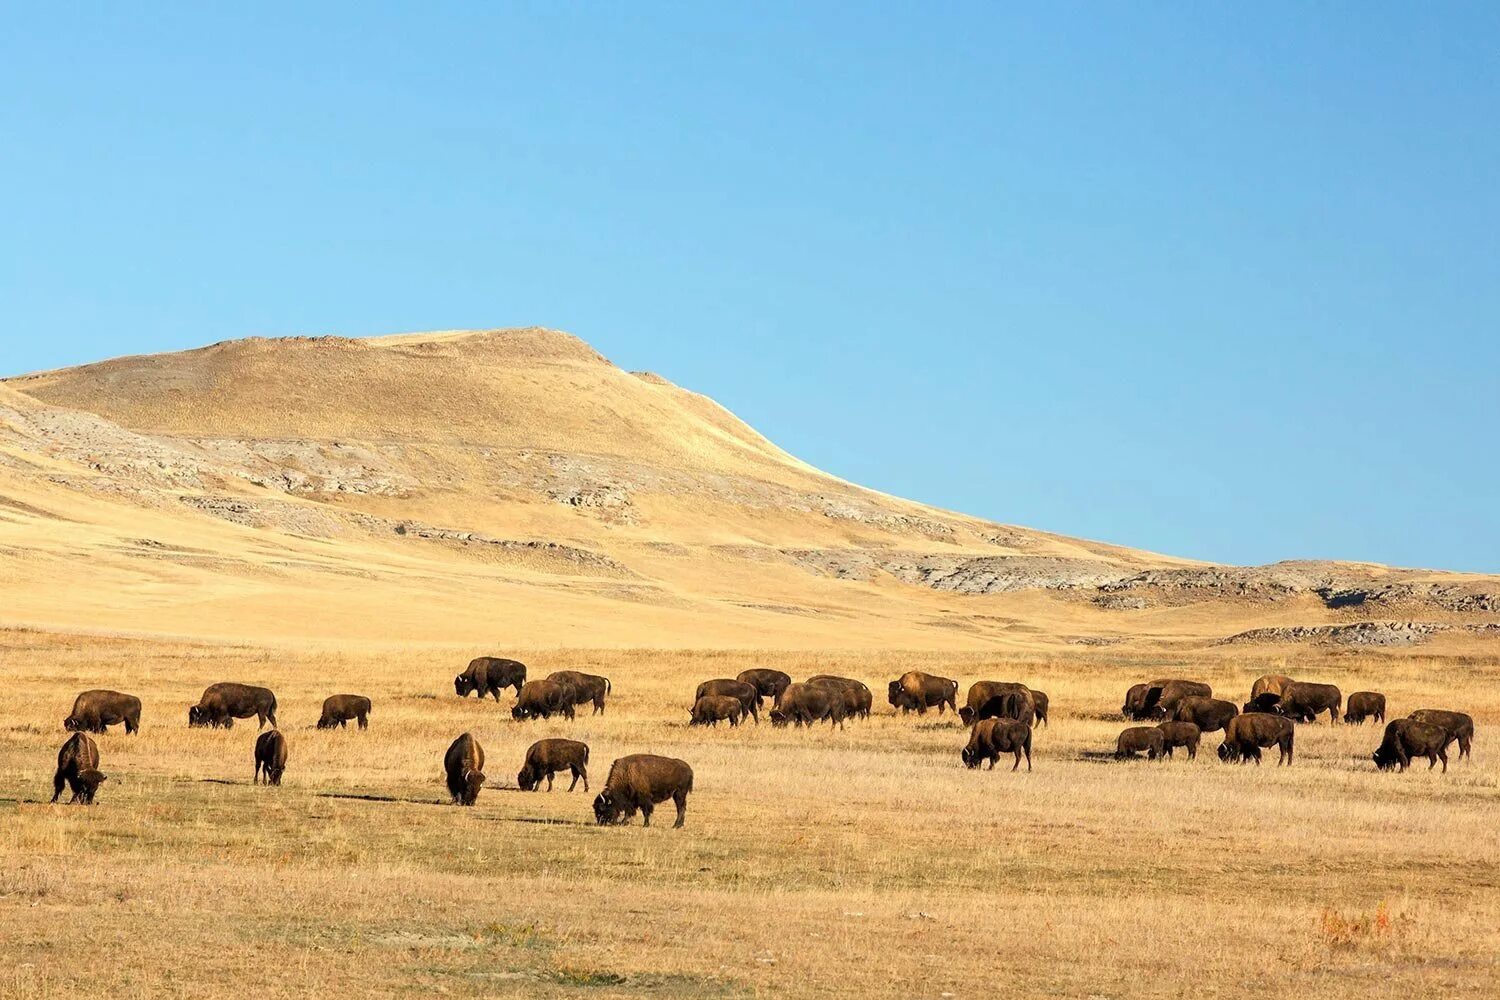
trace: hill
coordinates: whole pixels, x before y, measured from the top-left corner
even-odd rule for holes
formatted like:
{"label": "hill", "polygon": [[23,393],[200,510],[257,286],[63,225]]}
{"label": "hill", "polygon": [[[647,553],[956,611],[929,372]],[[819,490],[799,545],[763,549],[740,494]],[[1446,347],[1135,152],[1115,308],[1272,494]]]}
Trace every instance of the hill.
{"label": "hill", "polygon": [[625,372],[569,334],[533,329],[428,333],[366,339],[331,337],[238,340],[180,353],[134,357],[0,381],[0,580],[9,625],[296,642],[813,648],[1058,649],[1074,645],[1235,649],[1248,643],[1380,647],[1462,645],[1500,633],[1500,579],[1339,563],[1288,563],[1248,568],[1218,566],[984,521],[878,493],[827,475],[788,454],[711,400],[650,374]]}

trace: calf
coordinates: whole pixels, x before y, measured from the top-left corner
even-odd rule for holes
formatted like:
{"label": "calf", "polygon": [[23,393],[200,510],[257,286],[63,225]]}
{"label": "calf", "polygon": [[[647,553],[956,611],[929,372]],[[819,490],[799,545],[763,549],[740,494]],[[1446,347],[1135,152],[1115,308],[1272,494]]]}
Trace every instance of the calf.
{"label": "calf", "polygon": [[677,814],[674,829],[684,826],[688,794],[693,790],[693,771],[683,760],[648,754],[638,754],[617,759],[612,765],[604,788],[592,803],[597,823],[603,825],[626,822],[639,810],[642,814],[644,826],[649,827],[655,805],[671,798],[676,806]]}
{"label": "calf", "polygon": [[588,789],[587,764],[589,757],[589,747],[583,742],[567,739],[544,739],[536,742],[528,749],[523,766],[517,776],[518,785],[524,792],[539,789],[541,779],[545,776],[548,792],[552,790],[553,778],[556,773],[566,770],[571,771],[572,779],[568,792],[573,791],[581,778],[586,793]]}
{"label": "calf", "polygon": [[347,721],[356,720],[359,730],[368,729],[367,717],[371,710],[371,700],[367,697],[349,694],[329,696],[323,704],[321,716],[317,724],[317,729],[346,728]]}
{"label": "calf", "polygon": [[719,721],[728,721],[731,727],[738,726],[744,715],[745,711],[743,703],[735,698],[722,695],[705,695],[695,702],[690,715],[690,725],[696,726],[701,725],[716,726]]}
{"label": "calf", "polygon": [[287,742],[284,736],[279,730],[274,729],[259,735],[254,748],[255,775],[253,783],[259,783],[263,779],[266,784],[279,787],[288,757]]}
{"label": "calf", "polygon": [[760,690],[753,684],[738,680],[722,678],[703,682],[697,687],[694,698],[695,703],[706,696],[725,696],[735,698],[741,702],[745,711],[758,726],[758,711],[761,699]]}
{"label": "calf", "polygon": [[1036,689],[1031,689],[1031,694],[1033,699],[1035,720],[1038,725],[1048,725],[1049,698],[1046,693]]}
{"label": "calf", "polygon": [[1195,759],[1201,740],[1202,730],[1198,725],[1190,721],[1173,721],[1158,724],[1157,728],[1162,733],[1164,750],[1167,757],[1173,757],[1175,747],[1185,747],[1190,761]]}
{"label": "calf", "polygon": [[1139,752],[1145,751],[1149,760],[1155,760],[1164,755],[1165,741],[1162,731],[1156,726],[1129,727],[1119,734],[1115,756],[1118,760],[1132,758]]}

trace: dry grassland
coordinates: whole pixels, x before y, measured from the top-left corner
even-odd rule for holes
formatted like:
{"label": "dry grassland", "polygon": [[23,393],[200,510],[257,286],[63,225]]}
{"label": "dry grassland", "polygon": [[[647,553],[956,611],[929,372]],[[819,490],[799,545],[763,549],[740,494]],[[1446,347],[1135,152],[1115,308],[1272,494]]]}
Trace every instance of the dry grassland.
{"label": "dry grassland", "polygon": [[[521,651],[535,676],[568,666],[608,674],[616,690],[605,717],[514,724],[507,705],[456,699],[450,678],[477,651],[424,648],[348,655],[1,632],[0,661],[0,997],[406,995],[557,997],[1417,997],[1494,996],[1500,992],[1500,765],[1491,734],[1500,718],[1500,662],[1367,656],[1320,660],[1018,659],[999,655],[641,651]],[[1203,677],[1238,701],[1258,672],[1278,670],[1388,694],[1394,717],[1419,707],[1458,707],[1477,716],[1476,757],[1440,773],[1377,774],[1367,757],[1380,735],[1373,727],[1299,726],[1295,768],[1221,765],[1210,735],[1197,762],[1119,764],[1084,756],[1113,746],[1122,691],[1132,681],[1175,671]],[[569,734],[589,742],[596,790],[616,755],[648,750],[686,758],[697,773],[685,831],[656,827],[596,828],[584,792],[519,793],[514,775],[531,740]],[[968,772],[957,759],[966,731],[950,716],[892,717],[883,683],[913,666],[959,678],[1021,679],[1051,694],[1052,724],[1037,731],[1035,772]],[[755,665],[858,676],[877,691],[877,717],[841,732],[686,727],[693,685]],[[146,702],[141,734],[97,736],[108,781],[93,809],[46,805],[62,721],[76,692],[93,686],[133,691]],[[184,713],[206,684],[226,678],[273,686],[291,755],[283,788],[250,785],[254,722],[227,731],[187,730]],[[464,729],[482,740],[491,784],[472,811],[445,805],[440,755]],[[366,693],[375,703],[368,732],[313,730],[323,696]]]}

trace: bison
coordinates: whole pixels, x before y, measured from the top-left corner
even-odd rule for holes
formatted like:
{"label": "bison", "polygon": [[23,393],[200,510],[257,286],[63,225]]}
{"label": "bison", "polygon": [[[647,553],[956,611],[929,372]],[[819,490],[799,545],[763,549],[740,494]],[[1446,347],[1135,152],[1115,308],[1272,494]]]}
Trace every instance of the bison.
{"label": "bison", "polygon": [[758,724],[758,713],[761,697],[758,689],[755,685],[742,681],[722,678],[703,682],[697,687],[694,698],[695,703],[707,696],[725,696],[737,699],[743,704],[745,712]]}
{"label": "bison", "polygon": [[1272,695],[1279,699],[1284,691],[1285,687],[1293,683],[1292,678],[1282,675],[1268,674],[1260,677],[1252,685],[1250,701],[1253,702],[1266,693]]}
{"label": "bison", "polygon": [[324,701],[320,718],[317,724],[317,729],[345,728],[348,721],[357,720],[358,728],[362,730],[368,727],[367,717],[371,710],[372,704],[370,698],[358,695],[345,694],[330,696]]}
{"label": "bison", "polygon": [[581,778],[588,793],[587,763],[589,758],[589,747],[583,742],[567,739],[544,739],[536,742],[528,749],[523,765],[517,776],[518,785],[522,791],[538,790],[542,778],[546,779],[548,792],[552,790],[554,774],[566,770],[571,772],[572,778],[568,791],[573,791]]}
{"label": "bison", "polygon": [[1127,718],[1137,720],[1154,719],[1169,719],[1177,702],[1184,698],[1193,696],[1212,697],[1212,687],[1204,682],[1170,678],[1162,678],[1147,683],[1133,685],[1127,692],[1121,713]]}
{"label": "bison", "polygon": [[825,686],[842,692],[845,706],[845,713],[848,718],[858,717],[868,719],[873,705],[873,696],[868,686],[859,680],[833,675],[817,675],[809,678],[805,683],[811,685]]}
{"label": "bison", "polygon": [[98,787],[107,777],[98,771],[99,755],[96,743],[82,732],[75,732],[61,747],[57,756],[57,767],[54,777],[54,793],[50,801],[56,804],[66,783],[73,792],[70,803],[91,805]]}
{"label": "bison", "polygon": [[474,806],[485,779],[483,772],[484,752],[482,747],[472,734],[466,732],[452,742],[444,757],[444,766],[447,786],[454,805]]}
{"label": "bison", "polygon": [[1362,725],[1366,718],[1373,718],[1376,723],[1385,722],[1386,699],[1384,695],[1376,692],[1362,691],[1353,693],[1347,698],[1344,719],[1346,724]]}
{"label": "bison", "polygon": [[512,709],[512,717],[517,720],[550,718],[554,714],[560,714],[570,720],[576,718],[571,690],[568,686],[553,680],[526,681],[519,691],[516,704]]}
{"label": "bison", "polygon": [[1275,713],[1280,702],[1280,695],[1276,693],[1262,692],[1243,705],[1241,709],[1242,713]]}
{"label": "bison", "polygon": [[847,712],[847,704],[841,691],[826,686],[805,684],[791,684],[782,694],[779,705],[772,710],[770,718],[773,726],[782,727],[794,723],[799,727],[805,725],[810,727],[817,722],[827,720],[831,728],[835,725],[842,729]]}
{"label": "bison", "polygon": [[1170,721],[1194,723],[1201,732],[1212,732],[1221,730],[1240,712],[1230,701],[1197,696],[1191,696],[1178,702]]}
{"label": "bison", "polygon": [[78,695],[69,714],[63,722],[64,729],[73,732],[105,733],[108,726],[123,723],[127,734],[135,734],[139,728],[142,703],[138,697],[109,690],[90,690]]}
{"label": "bison", "polygon": [[273,728],[277,727],[275,695],[267,688],[227,682],[210,685],[204,692],[199,703],[189,709],[189,726],[196,727],[232,728],[235,718],[257,717],[259,730],[269,721]]}
{"label": "bison", "polygon": [[1157,728],[1162,734],[1164,751],[1167,757],[1173,757],[1175,747],[1185,747],[1190,761],[1195,759],[1201,741],[1202,729],[1192,721],[1170,721],[1157,724]]}
{"label": "bison", "polygon": [[259,783],[263,776],[265,784],[279,786],[288,759],[287,742],[283,734],[277,728],[263,733],[257,738],[254,748],[254,782]]}
{"label": "bison", "polygon": [[498,703],[501,689],[512,686],[518,696],[525,682],[527,669],[523,663],[513,659],[482,656],[472,660],[464,672],[456,676],[454,682],[456,694],[462,698],[473,692],[481,699],[489,694]]}
{"label": "bison", "polygon": [[1017,771],[1024,753],[1029,772],[1032,768],[1031,756],[1032,740],[1031,726],[1014,719],[990,718],[976,722],[971,731],[968,743],[961,752],[961,759],[966,767],[971,769],[978,768],[982,761],[989,760],[989,770],[993,769],[1002,753],[1013,753],[1015,758],[1012,770]]}
{"label": "bison", "polygon": [[671,798],[676,806],[677,814],[674,829],[684,826],[688,794],[693,791],[693,773],[691,767],[682,760],[649,754],[638,754],[619,758],[612,764],[604,788],[594,801],[593,807],[597,823],[603,825],[626,822],[639,810],[642,814],[644,826],[649,827],[654,806]]}
{"label": "bison", "polygon": [[1342,694],[1336,685],[1293,681],[1285,686],[1276,707],[1278,713],[1295,721],[1312,722],[1320,712],[1328,711],[1331,724],[1339,723]]}
{"label": "bison", "polygon": [[[961,719],[966,725],[972,726],[983,718],[1001,716],[1004,705],[1014,706],[1004,715],[1030,724],[1035,716],[1035,702],[1028,687],[1020,683],[992,681],[978,681],[971,685],[966,698],[966,705],[958,711]],[[1019,699],[1008,703],[1000,700],[1001,696],[1017,692],[1023,696]]]}
{"label": "bison", "polygon": [[1254,760],[1258,767],[1261,763],[1261,748],[1279,747],[1278,765],[1292,765],[1295,728],[1290,720],[1279,715],[1252,712],[1235,716],[1225,728],[1225,739],[1218,749],[1220,759],[1227,762]]}
{"label": "bison", "polygon": [[572,703],[574,706],[592,702],[593,708],[591,714],[604,714],[606,696],[613,691],[608,677],[583,673],[576,671],[567,670],[550,673],[547,679],[563,684],[571,690]]}
{"label": "bison", "polygon": [[1472,717],[1465,713],[1442,710],[1422,709],[1411,713],[1408,718],[1417,721],[1439,726],[1450,734],[1450,739],[1458,742],[1460,752],[1459,759],[1471,757],[1471,746],[1474,733],[1474,723]]}
{"label": "bison", "polygon": [[1372,755],[1372,759],[1381,771],[1396,767],[1401,771],[1406,771],[1412,758],[1423,756],[1429,758],[1429,770],[1441,760],[1443,772],[1446,773],[1447,761],[1446,748],[1453,738],[1449,732],[1442,727],[1426,722],[1409,718],[1391,721],[1386,727],[1382,742]]}
{"label": "bison", "polygon": [[703,725],[716,726],[719,721],[728,721],[731,727],[738,726],[745,714],[745,707],[739,699],[724,695],[705,695],[696,701],[691,711],[689,724],[694,726]]}
{"label": "bison", "polygon": [[781,695],[792,682],[791,676],[782,671],[768,668],[752,668],[741,672],[736,679],[741,682],[750,684],[757,689],[759,696],[758,702],[768,697],[773,700],[773,705],[779,703]]}
{"label": "bison", "polygon": [[1030,689],[1034,705],[1035,722],[1039,725],[1048,725],[1049,698],[1046,693],[1036,689]]}
{"label": "bison", "polygon": [[1161,730],[1156,726],[1129,727],[1119,734],[1115,754],[1116,759],[1134,758],[1135,754],[1142,751],[1146,752],[1148,759],[1154,760],[1164,755],[1165,739]]}
{"label": "bison", "polygon": [[957,711],[956,701],[957,681],[919,671],[908,671],[898,679],[890,682],[888,690],[888,699],[891,705],[903,712],[915,710],[919,714],[924,714],[928,708],[937,707],[940,716],[946,707]]}
{"label": "bison", "polygon": [[990,718],[1004,718],[1013,719],[1031,725],[1036,718],[1034,695],[1029,689],[1010,691],[994,695],[978,709],[974,717],[976,722]]}

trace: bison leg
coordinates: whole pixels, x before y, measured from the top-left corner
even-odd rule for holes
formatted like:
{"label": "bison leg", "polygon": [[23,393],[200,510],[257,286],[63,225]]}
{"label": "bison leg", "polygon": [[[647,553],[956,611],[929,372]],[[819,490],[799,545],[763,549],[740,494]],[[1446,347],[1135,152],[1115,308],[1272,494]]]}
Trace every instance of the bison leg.
{"label": "bison leg", "polygon": [[581,776],[585,779],[585,792],[588,792],[586,777],[578,766],[571,767],[572,781],[567,791],[571,792],[575,789]]}
{"label": "bison leg", "polygon": [[547,786],[547,790],[550,794],[553,788],[554,771],[549,770],[546,772]]}
{"label": "bison leg", "polygon": [[674,829],[679,829],[684,826],[685,820],[687,797],[685,792],[678,792],[673,796],[677,811],[676,821],[673,826]]}
{"label": "bison leg", "polygon": [[654,805],[648,801],[641,804],[640,809],[643,816],[643,827],[649,827],[652,814],[654,810]]}
{"label": "bison leg", "polygon": [[366,714],[362,713],[358,716],[358,728],[362,730],[367,729],[368,725]]}

